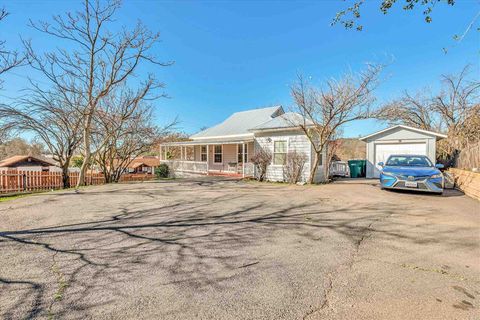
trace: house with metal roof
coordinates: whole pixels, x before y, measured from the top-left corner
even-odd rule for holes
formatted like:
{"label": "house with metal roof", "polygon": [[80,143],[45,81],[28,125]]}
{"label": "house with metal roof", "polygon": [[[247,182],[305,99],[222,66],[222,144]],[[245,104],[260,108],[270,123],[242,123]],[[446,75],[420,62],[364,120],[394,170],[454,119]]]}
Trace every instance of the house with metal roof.
{"label": "house with metal roof", "polygon": [[[252,177],[256,176],[256,170],[250,159],[256,153],[263,149],[272,154],[272,161],[267,170],[266,179],[272,181],[283,181],[285,177],[285,165],[288,152],[293,151],[304,154],[307,160],[305,164],[302,176],[302,181],[307,181],[314,158],[311,142],[300,127],[311,124],[298,113],[285,112],[282,106],[272,107],[236,112],[222,122],[212,127],[190,136],[188,141],[164,143],[160,147],[160,161],[168,164],[174,172],[184,174],[224,175],[246,177]],[[323,156],[315,180],[319,182],[323,180]]]}

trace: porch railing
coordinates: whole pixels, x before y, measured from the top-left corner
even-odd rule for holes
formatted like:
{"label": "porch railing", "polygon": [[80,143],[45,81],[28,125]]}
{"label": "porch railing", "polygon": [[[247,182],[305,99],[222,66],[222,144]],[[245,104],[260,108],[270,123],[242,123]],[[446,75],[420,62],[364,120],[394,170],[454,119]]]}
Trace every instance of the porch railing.
{"label": "porch railing", "polygon": [[198,173],[207,174],[207,162],[192,161],[180,160],[161,160],[162,163],[166,163],[172,170],[180,172],[191,172]]}
{"label": "porch railing", "polygon": [[[160,160],[160,162],[165,163],[169,166],[171,170],[179,172],[187,172],[194,173],[207,174],[209,170],[208,169],[207,162],[192,161],[184,160]],[[242,164],[238,164],[237,166],[220,171],[220,172],[229,173],[242,174],[246,177],[254,177],[254,163],[246,163],[243,169]],[[210,170],[211,173],[217,172],[217,170]]]}

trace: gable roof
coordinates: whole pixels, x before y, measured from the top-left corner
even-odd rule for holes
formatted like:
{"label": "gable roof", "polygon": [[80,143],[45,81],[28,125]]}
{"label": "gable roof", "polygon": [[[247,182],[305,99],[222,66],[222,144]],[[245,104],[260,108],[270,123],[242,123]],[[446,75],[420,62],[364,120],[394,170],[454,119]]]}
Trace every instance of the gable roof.
{"label": "gable roof", "polygon": [[14,165],[19,162],[26,161],[28,161],[29,158],[41,163],[45,166],[56,166],[56,164],[53,160],[38,156],[24,155],[17,155],[1,160],[0,163],[0,167],[10,167]]}
{"label": "gable roof", "polygon": [[301,114],[293,112],[287,112],[263,123],[251,129],[250,131],[261,131],[270,130],[291,128],[296,129],[301,125],[305,125],[309,126],[314,124],[309,120],[304,118]]}
{"label": "gable roof", "polygon": [[396,125],[391,127],[390,127],[376,132],[369,135],[363,137],[358,140],[360,140],[364,141],[370,138],[375,136],[395,129],[400,128],[417,132],[437,137],[437,139],[446,138],[447,138],[447,135],[426,130],[416,128],[404,125]]}
{"label": "gable roof", "polygon": [[199,139],[205,139],[221,137],[238,136],[248,136],[253,134],[249,130],[278,116],[285,113],[281,105],[272,107],[250,110],[235,113],[221,123],[191,136],[189,137],[194,140]]}
{"label": "gable roof", "polygon": [[148,166],[151,167],[155,167],[160,165],[160,161],[158,157],[152,156],[141,156],[143,157],[138,157],[132,160],[128,167],[134,169],[139,167],[142,165]]}

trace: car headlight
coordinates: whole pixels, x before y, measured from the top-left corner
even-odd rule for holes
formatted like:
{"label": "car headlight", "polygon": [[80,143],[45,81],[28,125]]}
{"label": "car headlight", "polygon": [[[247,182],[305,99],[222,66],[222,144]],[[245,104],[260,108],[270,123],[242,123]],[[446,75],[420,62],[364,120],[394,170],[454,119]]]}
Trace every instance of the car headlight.
{"label": "car headlight", "polygon": [[393,177],[396,177],[394,174],[386,172],[382,172],[381,171],[382,175]]}
{"label": "car headlight", "polygon": [[430,180],[431,179],[443,178],[443,175],[440,173],[441,174],[437,174],[430,176]]}

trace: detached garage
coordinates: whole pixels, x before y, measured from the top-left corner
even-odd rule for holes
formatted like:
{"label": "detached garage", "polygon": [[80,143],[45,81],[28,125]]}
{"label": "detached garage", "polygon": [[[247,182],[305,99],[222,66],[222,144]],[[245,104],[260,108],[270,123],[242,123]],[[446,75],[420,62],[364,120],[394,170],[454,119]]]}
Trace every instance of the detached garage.
{"label": "detached garage", "polygon": [[446,135],[401,125],[397,125],[371,134],[360,139],[366,142],[366,153],[367,161],[366,178],[379,178],[380,167],[376,164],[386,161],[391,154],[419,154],[428,156],[431,161],[435,164],[436,156],[436,141],[446,137]]}

